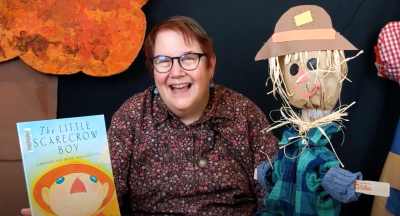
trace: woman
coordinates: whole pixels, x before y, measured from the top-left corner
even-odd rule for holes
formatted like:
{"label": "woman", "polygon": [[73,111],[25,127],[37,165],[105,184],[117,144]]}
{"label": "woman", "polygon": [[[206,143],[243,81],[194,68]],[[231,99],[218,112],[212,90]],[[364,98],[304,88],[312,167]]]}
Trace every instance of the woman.
{"label": "woman", "polygon": [[211,40],[199,24],[187,17],[178,16],[163,21],[152,29],[144,44],[145,53],[149,60],[148,66],[155,80],[155,85],[127,100],[114,115],[108,132],[109,144],[118,199],[121,206],[121,211],[128,210],[127,215],[165,214],[178,215],[253,215],[265,192],[254,178],[254,168],[268,160],[265,151],[272,160],[277,152],[277,139],[270,133],[266,134],[259,132],[269,125],[263,112],[252,102],[244,96],[224,87],[212,83],[216,61]]}

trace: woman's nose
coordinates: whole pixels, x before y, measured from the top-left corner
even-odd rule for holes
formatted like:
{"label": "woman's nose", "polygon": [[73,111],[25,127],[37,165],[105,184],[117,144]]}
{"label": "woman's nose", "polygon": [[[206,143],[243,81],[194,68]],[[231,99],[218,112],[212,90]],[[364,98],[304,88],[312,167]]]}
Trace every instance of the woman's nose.
{"label": "woman's nose", "polygon": [[174,62],[175,61],[172,67],[170,72],[172,77],[177,77],[184,76],[185,72],[180,66],[178,61],[175,58]]}

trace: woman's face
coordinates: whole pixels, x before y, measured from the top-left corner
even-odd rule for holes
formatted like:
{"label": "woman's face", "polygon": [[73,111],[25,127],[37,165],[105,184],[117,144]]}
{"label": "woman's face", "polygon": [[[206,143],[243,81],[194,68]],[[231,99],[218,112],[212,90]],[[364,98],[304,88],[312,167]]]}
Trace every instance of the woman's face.
{"label": "woman's face", "polygon": [[[169,72],[165,73],[160,73],[154,70],[155,83],[159,93],[164,102],[170,110],[176,114],[181,113],[190,112],[200,106],[207,104],[209,93],[209,84],[214,73],[215,61],[211,60],[211,67],[206,67],[206,56],[202,56],[198,66],[195,70],[186,71],[179,66],[178,59],[173,59],[173,66]],[[172,30],[165,30],[158,33],[156,39],[154,56],[161,56],[178,57],[187,53],[203,53],[197,41],[191,41],[191,44],[186,44],[182,34]]]}

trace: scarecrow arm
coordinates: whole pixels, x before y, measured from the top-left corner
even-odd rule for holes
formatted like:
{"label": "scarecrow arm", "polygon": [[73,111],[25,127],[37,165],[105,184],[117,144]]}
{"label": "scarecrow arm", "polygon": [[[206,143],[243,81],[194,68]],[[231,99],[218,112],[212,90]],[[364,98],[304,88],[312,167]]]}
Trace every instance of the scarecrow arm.
{"label": "scarecrow arm", "polygon": [[360,195],[360,193],[355,192],[354,185],[354,181],[358,180],[362,180],[362,175],[360,172],[354,173],[350,173],[352,172],[346,170],[339,167],[331,167],[328,171],[322,180],[322,187],[335,199],[343,203],[347,203],[357,201]]}

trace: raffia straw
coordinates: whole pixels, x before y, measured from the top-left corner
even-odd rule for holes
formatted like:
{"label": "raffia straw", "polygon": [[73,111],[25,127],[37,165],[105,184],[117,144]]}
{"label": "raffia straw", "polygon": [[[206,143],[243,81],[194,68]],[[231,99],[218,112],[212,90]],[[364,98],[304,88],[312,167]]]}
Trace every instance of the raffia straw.
{"label": "raffia straw", "polygon": [[274,169],[273,166],[272,162],[269,157],[267,153],[266,153],[261,150],[258,150],[261,152],[266,155],[269,162],[271,166],[272,171]]}
{"label": "raffia straw", "polygon": [[[345,166],[341,161],[336,152],[329,138],[326,134],[321,127],[328,124],[333,123],[337,125],[343,133],[342,126],[343,128],[341,121],[349,121],[342,117],[347,116],[346,110],[351,106],[355,104],[355,101],[349,105],[342,107],[328,115],[318,119],[310,122],[308,121],[303,121],[299,116],[295,114],[291,108],[285,109],[281,108],[281,113],[283,117],[282,120],[277,121],[269,127],[263,130],[268,132],[274,129],[288,124],[292,124],[293,128],[298,131],[299,135],[295,137],[292,137],[293,141],[286,145],[279,148],[284,148],[284,153],[286,157],[290,159],[294,159],[300,156],[305,150],[308,146],[308,141],[307,143],[298,156],[291,158],[286,155],[286,147],[296,142],[300,139],[307,139],[306,134],[313,128],[318,128],[328,141],[338,161],[343,168]],[[289,112],[285,114],[284,110],[289,110]],[[308,156],[309,151],[307,151]]]}
{"label": "raffia straw", "polygon": [[[270,79],[272,80],[273,88],[268,94],[272,93],[276,99],[276,91],[280,95],[283,101],[283,106],[279,109],[282,116],[280,120],[276,121],[268,127],[262,130],[261,132],[267,131],[268,132],[272,130],[288,124],[291,124],[295,130],[297,130],[299,135],[298,138],[303,138],[307,139],[306,134],[313,128],[318,128],[326,138],[330,144],[334,153],[342,167],[345,167],[337,155],[330,140],[321,127],[328,124],[333,123],[339,126],[340,130],[343,126],[341,121],[349,121],[343,117],[347,116],[346,110],[356,103],[354,101],[349,105],[344,105],[340,106],[330,114],[321,118],[311,121],[303,121],[300,116],[292,110],[291,106],[288,99],[291,95],[288,93],[281,70],[278,57],[273,57],[269,59],[269,69]],[[321,78],[325,77],[329,73],[336,72],[343,78],[339,81],[341,82],[346,79],[350,81],[347,77],[347,73],[342,75],[340,65],[354,58],[363,53],[362,49],[356,56],[347,58],[340,62],[339,61],[339,56],[345,57],[343,51],[334,50],[332,54],[330,51],[327,52],[328,58],[326,57],[327,65],[331,65],[328,70],[317,69],[317,75]],[[284,60],[285,62],[290,61],[291,56],[287,55]],[[319,72],[328,72],[323,76],[319,76]],[[303,151],[296,157],[299,157],[304,150],[309,145],[307,144],[303,149]],[[320,61],[319,57],[320,53],[318,55],[317,62]],[[289,144],[282,147],[283,148],[293,143],[294,141]],[[337,65],[333,63],[338,63]]]}
{"label": "raffia straw", "polygon": [[[334,111],[329,115],[313,121],[306,121],[302,120],[298,114],[293,111],[290,104],[288,99],[290,95],[288,93],[287,88],[283,80],[284,80],[279,63],[278,57],[272,57],[269,62],[269,72],[273,85],[273,89],[271,92],[275,95],[276,91],[280,95],[284,103],[280,109],[283,119],[276,122],[269,127],[261,131],[267,130],[267,132],[287,124],[292,124],[297,127],[300,135],[306,134],[310,129],[322,126],[332,122],[346,120],[341,118],[347,115],[346,110],[356,102],[354,102],[347,106],[346,105],[340,106]],[[332,70],[332,66],[327,72],[336,72],[340,73],[340,65],[354,58],[363,53],[362,49],[356,56],[350,57],[345,59],[335,66],[339,69]],[[340,55],[344,56],[343,52],[337,51],[337,55],[332,55],[336,58],[334,62],[339,62],[338,56]],[[285,57],[290,59],[290,54]],[[321,68],[317,70],[323,71]],[[343,74],[344,77],[347,74]],[[320,59],[318,57],[317,61]]]}
{"label": "raffia straw", "polygon": [[345,105],[339,108],[335,111],[328,115],[313,121],[306,121],[302,120],[300,116],[293,111],[290,106],[286,107],[282,107],[280,110],[283,118],[280,120],[276,121],[268,127],[262,130],[262,132],[266,131],[267,132],[280,127],[288,124],[292,124],[298,131],[299,135],[303,135],[307,134],[310,129],[320,127],[336,121],[349,121],[343,117],[347,116],[346,110],[350,107],[356,103],[354,101],[349,105]]}
{"label": "raffia straw", "polygon": [[[339,107],[334,111],[330,114],[321,118],[317,119],[313,121],[306,121],[302,120],[300,116],[293,111],[290,105],[281,107],[280,111],[282,116],[281,120],[276,121],[268,127],[262,130],[261,132],[267,131],[268,132],[272,130],[288,124],[291,124],[295,130],[297,130],[299,134],[299,138],[307,139],[306,134],[313,128],[318,128],[328,141],[333,151],[341,166],[344,167],[344,165],[341,161],[336,152],[329,138],[321,128],[323,126],[332,123],[334,123],[339,126],[340,130],[342,130],[342,121],[349,121],[343,117],[347,116],[346,110],[350,107],[356,103],[353,101],[350,105],[344,105]],[[304,152],[305,148],[308,148],[308,143],[302,150],[300,154],[294,158],[298,157]],[[283,148],[293,143],[298,140],[295,140],[289,144],[282,147]],[[285,104],[289,104],[288,100],[284,98]],[[286,149],[284,149],[285,157],[292,159],[286,155]],[[308,156],[308,150],[307,153]]]}

